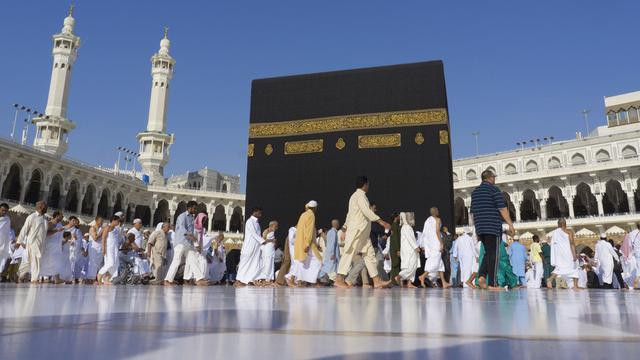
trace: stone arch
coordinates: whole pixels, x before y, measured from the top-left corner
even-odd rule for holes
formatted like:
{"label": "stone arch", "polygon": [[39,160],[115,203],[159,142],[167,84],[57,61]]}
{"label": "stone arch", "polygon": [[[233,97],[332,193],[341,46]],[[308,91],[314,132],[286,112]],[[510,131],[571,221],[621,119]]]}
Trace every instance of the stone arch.
{"label": "stone arch", "polygon": [[628,145],[623,148],[621,153],[623,158],[626,159],[630,158],[634,158],[638,157],[636,148],[630,145]]}
{"label": "stone arch", "polygon": [[516,210],[514,205],[512,201],[511,200],[510,195],[506,192],[502,192],[505,204],[506,205],[509,212],[510,217],[512,221],[516,221]]}
{"label": "stone arch", "polygon": [[141,219],[143,226],[149,226],[151,222],[151,211],[149,206],[145,205],[137,205],[135,209],[135,213],[134,218],[138,218]]}
{"label": "stone arch", "polygon": [[598,208],[597,201],[591,190],[590,186],[583,182],[580,182],[576,187],[576,195],[573,200],[574,214],[576,217],[581,216],[585,216],[598,215]]}
{"label": "stone arch", "polygon": [[522,221],[534,221],[540,219],[540,204],[536,196],[534,191],[530,189],[525,189],[522,194],[522,201],[520,205],[520,213]]}
{"label": "stone arch", "polygon": [[569,216],[569,207],[568,203],[561,190],[558,186],[553,185],[549,188],[548,193],[548,197],[546,203],[546,213],[547,219],[556,219],[561,217],[565,217],[565,218]]}
{"label": "stone arch", "polygon": [[560,168],[561,166],[561,162],[559,158],[555,156],[552,156],[548,161],[548,167],[549,169],[553,169]]}
{"label": "stone arch", "polygon": [[215,207],[215,208],[213,216],[213,231],[226,231],[226,216],[225,209],[223,205],[219,205]]}
{"label": "stone arch", "polygon": [[232,215],[230,221],[230,227],[229,231],[234,232],[243,232],[243,219],[242,208],[238,206],[236,206],[233,210]]}
{"label": "stone arch", "polygon": [[596,161],[599,162],[603,162],[610,161],[611,159],[609,152],[604,149],[601,149],[596,152]]}
{"label": "stone arch", "polygon": [[65,210],[74,213],[77,211],[79,199],[79,186],[80,186],[78,181],[74,179],[70,182],[68,191],[67,192],[67,198],[65,206]]}
{"label": "stone arch", "polygon": [[527,172],[534,172],[538,171],[538,163],[534,160],[530,160],[526,163],[525,168]]}
{"label": "stone arch", "polygon": [[497,174],[497,173],[496,169],[492,166],[488,166],[485,170],[486,171],[488,170],[493,172],[493,174]]}
{"label": "stone arch", "polygon": [[603,206],[604,214],[608,214],[629,213],[629,206],[628,199],[626,194],[623,190],[620,182],[614,179],[611,179],[605,183],[605,191],[603,195]]}
{"label": "stone arch", "polygon": [[152,225],[155,226],[159,223],[169,221],[170,216],[169,205],[167,200],[163,199],[159,201],[153,216],[153,221]]}
{"label": "stone arch", "polygon": [[25,203],[34,204],[40,200],[40,196],[43,179],[43,172],[39,169],[34,169],[32,172],[29,183],[27,187],[26,193],[24,199]]}
{"label": "stone arch", "polygon": [[2,194],[2,198],[16,201],[20,200],[22,185],[22,169],[20,165],[14,162],[10,167],[8,174],[3,183]]}
{"label": "stone arch", "polygon": [[453,172],[452,174],[452,178],[454,182],[460,181],[459,180],[457,173]]}
{"label": "stone arch", "polygon": [[116,199],[113,208],[113,212],[115,213],[123,210],[124,195],[120,192],[119,191],[116,195]]}
{"label": "stone arch", "polygon": [[228,192],[228,188],[226,183],[223,183],[221,190],[222,193],[226,193]]}
{"label": "stone arch", "polygon": [[112,212],[109,207],[110,205],[110,194],[109,190],[106,188],[102,190],[98,204],[97,214],[107,219],[112,215]]}
{"label": "stone arch", "polygon": [[61,208],[65,205],[60,203],[61,193],[62,183],[63,185],[62,177],[56,173],[53,177],[49,186],[49,196],[47,200],[48,207],[56,209]]}
{"label": "stone arch", "polygon": [[579,153],[576,153],[572,155],[571,160],[572,165],[578,165],[585,164],[586,162],[586,160],[583,154]]}
{"label": "stone arch", "polygon": [[89,183],[86,187],[86,189],[84,197],[82,201],[81,212],[81,214],[88,215],[93,215],[93,209],[95,205],[94,203],[95,201],[95,195],[96,191],[94,185]]}
{"label": "stone arch", "polygon": [[477,179],[477,174],[475,170],[471,169],[466,172],[466,179],[469,180],[473,180]]}
{"label": "stone arch", "polygon": [[505,174],[509,175],[516,174],[517,174],[517,170],[516,166],[512,163],[508,163],[505,167]]}
{"label": "stone arch", "polygon": [[456,226],[469,225],[468,218],[468,211],[463,198],[457,197],[454,202],[454,221]]}
{"label": "stone arch", "polygon": [[187,203],[186,201],[182,201],[178,203],[175,213],[174,212],[173,224],[175,224],[177,220],[177,217],[187,209]]}

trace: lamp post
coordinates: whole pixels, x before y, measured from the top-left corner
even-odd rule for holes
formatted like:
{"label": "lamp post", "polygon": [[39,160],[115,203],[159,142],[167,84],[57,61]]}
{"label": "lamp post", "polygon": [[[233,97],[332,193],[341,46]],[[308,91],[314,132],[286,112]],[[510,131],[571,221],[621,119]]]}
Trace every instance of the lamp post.
{"label": "lamp post", "polygon": [[475,146],[476,156],[479,155],[478,137],[480,133],[481,132],[475,131],[477,132],[472,132],[471,135],[474,136],[475,140]]}
{"label": "lamp post", "polygon": [[590,132],[590,128],[588,118],[588,114],[592,111],[588,109],[583,109],[581,112],[583,115],[585,121],[586,131],[586,136],[584,137],[588,137]]}

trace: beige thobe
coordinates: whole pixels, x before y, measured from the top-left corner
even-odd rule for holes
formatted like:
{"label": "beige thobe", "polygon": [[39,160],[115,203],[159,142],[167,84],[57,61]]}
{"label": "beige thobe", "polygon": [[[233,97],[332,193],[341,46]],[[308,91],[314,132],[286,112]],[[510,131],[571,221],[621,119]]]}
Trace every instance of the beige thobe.
{"label": "beige thobe", "polygon": [[380,219],[370,208],[369,202],[365,192],[358,188],[353,194],[349,201],[347,217],[345,223],[346,229],[346,234],[345,245],[340,260],[337,273],[344,276],[349,272],[354,255],[361,252],[370,277],[374,278],[378,275],[377,264],[377,260],[375,256],[375,251],[372,246],[370,241],[371,223]]}
{"label": "beige thobe", "polygon": [[35,212],[27,217],[18,237],[17,242],[26,248],[28,256],[28,266],[25,264],[20,267],[20,277],[22,278],[26,273],[30,272],[32,281],[38,280],[40,273],[40,260],[42,256],[42,247],[46,238],[47,224],[45,217],[37,212]]}
{"label": "beige thobe", "polygon": [[151,252],[151,265],[154,276],[156,280],[161,280],[165,277],[167,269],[167,262],[166,258],[168,241],[165,233],[161,230],[155,230],[151,235],[148,240],[148,244],[152,245]]}

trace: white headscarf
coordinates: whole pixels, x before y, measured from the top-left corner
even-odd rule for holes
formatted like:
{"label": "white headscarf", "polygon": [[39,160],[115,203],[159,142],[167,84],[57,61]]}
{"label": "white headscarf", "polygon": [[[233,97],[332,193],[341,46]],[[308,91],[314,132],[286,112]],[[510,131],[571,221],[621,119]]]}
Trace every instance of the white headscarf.
{"label": "white headscarf", "polygon": [[156,230],[161,230],[164,223],[163,222],[159,222],[161,223],[158,223],[155,230],[158,231]]}
{"label": "white headscarf", "polygon": [[401,212],[399,216],[400,216],[400,225],[402,226],[406,224],[408,224],[407,219],[406,213],[405,212]]}

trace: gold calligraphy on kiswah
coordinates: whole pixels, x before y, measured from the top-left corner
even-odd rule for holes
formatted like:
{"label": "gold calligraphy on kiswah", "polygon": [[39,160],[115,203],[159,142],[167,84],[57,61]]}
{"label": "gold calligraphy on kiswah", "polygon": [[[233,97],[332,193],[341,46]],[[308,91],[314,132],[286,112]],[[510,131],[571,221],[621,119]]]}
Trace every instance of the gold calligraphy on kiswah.
{"label": "gold calligraphy on kiswah", "polygon": [[358,136],[358,146],[360,149],[375,148],[380,148],[397,147],[401,146],[401,134],[397,133],[391,134],[364,135]]}
{"label": "gold calligraphy on kiswah", "polygon": [[262,138],[303,135],[355,130],[391,128],[443,124],[446,124],[448,120],[448,114],[446,109],[440,108],[432,109],[392,112],[337,116],[280,122],[264,123],[255,123],[250,125],[249,134],[249,138]]}
{"label": "gold calligraphy on kiswah", "polygon": [[285,155],[299,154],[314,153],[323,152],[323,139],[313,139],[315,140],[295,141],[285,142],[284,151]]}

